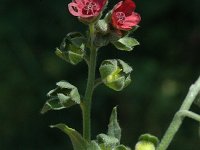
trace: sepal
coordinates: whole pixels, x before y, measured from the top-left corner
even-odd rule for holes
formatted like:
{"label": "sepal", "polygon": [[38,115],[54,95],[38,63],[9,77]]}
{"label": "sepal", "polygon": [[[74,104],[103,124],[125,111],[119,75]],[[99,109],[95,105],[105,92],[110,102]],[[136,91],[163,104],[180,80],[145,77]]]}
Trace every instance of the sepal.
{"label": "sepal", "polygon": [[100,20],[96,23],[96,28],[97,32],[99,32],[104,35],[108,33],[109,33],[109,22],[106,22],[106,20],[102,19]]}
{"label": "sepal", "polygon": [[103,61],[99,69],[103,83],[110,88],[116,91],[120,91],[130,84],[131,81],[130,74],[132,72],[132,68],[127,64],[123,61],[119,59],[110,59],[112,60],[107,60]]}
{"label": "sepal", "polygon": [[139,45],[139,42],[134,38],[129,37],[125,36],[126,37],[123,37],[117,40],[118,41],[113,41],[112,43],[117,49],[125,51],[132,51],[135,46]]}
{"label": "sepal", "polygon": [[158,145],[159,141],[158,138],[150,134],[144,134],[140,136],[139,139],[139,140],[135,147],[135,150],[155,150],[157,145]]}
{"label": "sepal", "polygon": [[49,100],[47,100],[42,109],[41,112],[43,114],[50,110],[58,110],[70,107],[76,104],[80,104],[80,96],[77,88],[69,83],[65,81],[61,81],[56,84],[57,86],[56,88],[48,92],[47,95],[49,98]]}
{"label": "sepal", "polygon": [[59,48],[58,49],[57,47],[55,52],[57,56],[66,61],[74,65],[75,65],[82,61],[85,55],[85,51],[86,39],[81,33],[77,32],[72,32],[68,34],[67,35],[63,40]]}

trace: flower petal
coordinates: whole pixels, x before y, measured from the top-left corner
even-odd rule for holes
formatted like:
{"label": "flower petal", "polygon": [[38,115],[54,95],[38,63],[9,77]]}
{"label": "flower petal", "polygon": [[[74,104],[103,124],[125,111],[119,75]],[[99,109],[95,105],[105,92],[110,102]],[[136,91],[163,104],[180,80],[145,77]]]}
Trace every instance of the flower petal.
{"label": "flower petal", "polygon": [[81,16],[82,14],[81,9],[79,8],[77,3],[72,2],[68,4],[68,8],[70,13],[75,16]]}
{"label": "flower petal", "polygon": [[134,12],[132,12],[132,14],[130,16],[126,17],[124,24],[124,25],[131,26],[132,27],[137,25],[137,23],[138,25],[141,20],[141,18],[139,14]]}

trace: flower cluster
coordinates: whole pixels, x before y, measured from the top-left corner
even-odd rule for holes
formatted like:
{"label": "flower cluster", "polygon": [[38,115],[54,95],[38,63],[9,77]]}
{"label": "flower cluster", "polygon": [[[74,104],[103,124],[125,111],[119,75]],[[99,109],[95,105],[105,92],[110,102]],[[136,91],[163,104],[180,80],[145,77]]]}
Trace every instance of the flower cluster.
{"label": "flower cluster", "polygon": [[[135,4],[132,0],[124,0],[122,1],[121,1],[115,5],[111,12],[111,16],[110,23],[114,29],[121,30],[127,31],[130,30],[137,25],[138,25],[141,20],[141,18],[139,14],[135,12],[136,5]],[[69,3],[68,7],[71,14],[78,17],[82,20],[88,21],[89,20],[93,21],[94,20],[99,16],[100,16],[105,7],[106,3],[107,5],[107,0],[74,0],[73,2]]]}

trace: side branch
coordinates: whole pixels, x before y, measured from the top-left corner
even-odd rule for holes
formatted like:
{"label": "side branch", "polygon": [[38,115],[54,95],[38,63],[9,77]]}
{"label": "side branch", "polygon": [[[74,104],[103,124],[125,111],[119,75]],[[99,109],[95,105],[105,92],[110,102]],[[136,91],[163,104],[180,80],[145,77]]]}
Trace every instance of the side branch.
{"label": "side branch", "polygon": [[[170,125],[162,139],[156,150],[166,150],[174,137],[176,133],[180,127],[182,123],[185,116],[189,117],[198,121],[200,120],[199,115],[196,114],[189,111],[190,108],[195,99],[200,91],[200,76],[197,81],[191,86],[187,95],[183,103],[178,112],[174,117]],[[180,117],[181,113],[183,116]]]}

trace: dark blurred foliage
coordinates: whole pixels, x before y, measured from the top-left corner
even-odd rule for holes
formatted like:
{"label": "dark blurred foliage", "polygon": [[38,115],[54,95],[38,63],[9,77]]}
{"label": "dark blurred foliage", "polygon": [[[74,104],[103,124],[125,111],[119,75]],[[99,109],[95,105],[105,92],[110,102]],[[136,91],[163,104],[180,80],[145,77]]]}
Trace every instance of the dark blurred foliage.
{"label": "dark blurred foliage", "polygon": [[[49,129],[49,125],[61,122],[65,123],[81,132],[81,113],[78,106],[65,110],[52,112],[42,115],[39,112],[46,99],[46,93],[51,89],[55,87],[56,82],[64,79],[79,87],[79,91],[83,93],[85,88],[87,73],[87,69],[84,63],[79,64],[75,67],[65,63],[54,55],[54,51],[61,41],[65,34],[72,31],[86,31],[86,26],[82,25],[75,17],[71,16],[67,10],[67,5],[70,1],[64,0],[57,1],[49,0],[20,1],[0,0],[0,112],[0,150],[72,150],[71,144],[67,136],[55,129]],[[133,81],[131,85],[122,92],[115,92],[102,85],[95,91],[93,104],[92,117],[92,131],[93,139],[99,132],[106,132],[107,125],[110,113],[113,106],[118,105],[119,113],[119,121],[123,130],[123,143],[134,147],[138,137],[143,133],[149,132],[161,138],[168,126],[174,114],[180,106],[190,86],[200,74],[200,6],[200,0],[194,0],[189,1],[183,0],[156,0],[142,1],[136,0],[137,6],[137,11],[141,14],[142,18],[141,27],[135,33],[135,37],[140,41],[141,46],[136,47],[134,51],[129,53],[117,50],[111,45],[99,51],[99,58],[98,65],[103,59],[112,58],[121,58],[133,66],[134,71],[132,75]],[[169,149],[172,150],[200,150],[200,139],[198,136],[198,123],[190,119],[186,119],[181,127]],[[192,110],[200,114],[200,108],[193,106]],[[111,1],[108,8],[111,8],[118,1]]]}

